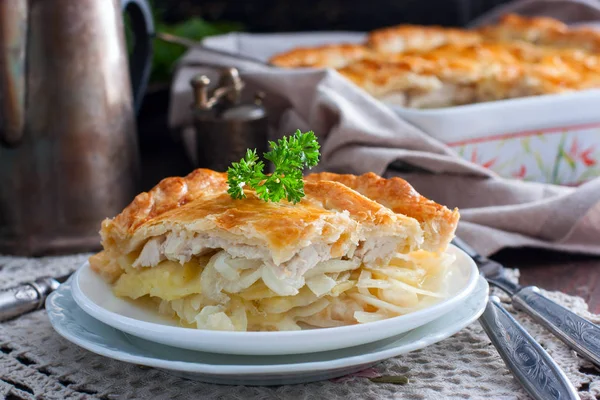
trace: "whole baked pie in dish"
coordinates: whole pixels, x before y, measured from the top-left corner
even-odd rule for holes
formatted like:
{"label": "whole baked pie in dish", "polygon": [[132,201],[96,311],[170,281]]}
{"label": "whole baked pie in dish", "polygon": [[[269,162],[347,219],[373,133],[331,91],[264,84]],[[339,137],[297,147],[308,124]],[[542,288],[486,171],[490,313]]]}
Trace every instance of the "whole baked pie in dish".
{"label": "whole baked pie in dish", "polygon": [[600,87],[600,33],[588,28],[573,29],[561,22],[550,18],[526,18],[515,15],[507,15],[497,24],[471,30],[450,28],[404,25],[376,30],[369,33],[364,44],[334,44],[310,48],[298,48],[272,57],[270,63],[285,68],[333,68],[375,97],[385,102],[411,108],[433,108],[539,95],[564,93]]}
{"label": "whole baked pie in dish", "polygon": [[444,272],[454,258],[445,251],[455,232],[460,214],[418,194],[407,182],[399,178],[384,179],[372,173],[359,176],[324,173],[304,177],[304,197],[296,203],[264,201],[250,188],[243,199],[234,199],[227,192],[227,174],[199,168],[186,177],[167,178],[147,193],[141,193],[117,217],[103,221],[101,231],[103,250],[90,258],[90,266],[113,286],[114,293],[118,296],[148,303],[159,312],[174,317],[187,328],[239,331],[296,330],[306,326],[324,328],[375,321],[411,312],[435,303],[444,296]]}

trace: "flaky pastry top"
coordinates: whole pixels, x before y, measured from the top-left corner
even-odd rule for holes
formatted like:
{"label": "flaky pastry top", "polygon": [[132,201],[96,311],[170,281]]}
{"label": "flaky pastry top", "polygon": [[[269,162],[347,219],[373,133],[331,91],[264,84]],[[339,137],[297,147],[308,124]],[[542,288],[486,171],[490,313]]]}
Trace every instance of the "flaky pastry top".
{"label": "flaky pastry top", "polygon": [[303,242],[317,240],[319,236],[338,237],[342,240],[355,240],[369,236],[391,236],[398,235],[413,236],[413,244],[418,246],[422,240],[422,232],[418,222],[414,218],[392,211],[379,202],[375,201],[339,182],[328,180],[309,180],[305,182],[305,196],[297,205],[284,201],[275,203],[261,201],[252,190],[246,190],[247,199],[233,200],[227,192],[226,174],[199,168],[184,178],[166,178],[150,191],[139,194],[123,212],[114,218],[103,221],[101,232],[105,249],[112,249],[120,253],[128,253],[138,248],[149,238],[175,230],[185,230],[191,232],[217,234],[222,237],[245,241],[245,243],[266,246],[276,251],[292,251]]}
{"label": "flaky pastry top", "polygon": [[370,48],[377,52],[386,53],[417,52],[425,52],[441,46],[450,44],[464,46],[480,43],[483,39],[479,33],[461,29],[446,28],[437,26],[400,25],[375,30],[368,34],[366,45]]}
{"label": "flaky pastry top", "polygon": [[576,28],[571,28],[562,22],[552,18],[544,17],[536,17],[528,18],[513,14],[509,14],[502,17],[497,25],[483,26],[477,30],[486,40],[513,41],[522,41],[554,48],[567,48],[580,49],[596,53],[600,51],[600,33],[596,30],[584,27]]}
{"label": "flaky pastry top", "polygon": [[[600,87],[600,32],[585,28],[570,28],[560,21],[543,17],[527,18],[515,15],[506,15],[496,24],[473,30],[411,25],[402,25],[371,31],[364,44],[337,46],[330,45],[296,49],[276,56],[271,60],[274,64],[285,68],[304,67],[331,67],[377,98],[386,98],[389,93],[403,96],[407,106],[427,105],[427,101],[418,101],[418,96],[429,93],[450,96],[441,103],[461,104],[588,89]],[[350,52],[345,46],[355,49]],[[417,100],[411,103],[411,97]]]}
{"label": "flaky pastry top", "polygon": [[271,58],[270,62],[276,66],[292,68],[311,67],[323,67],[340,68],[354,61],[365,58],[372,51],[363,45],[351,44],[340,44],[338,45],[325,45],[317,48],[309,47],[303,47],[297,48],[292,51],[277,55]]}
{"label": "flaky pastry top", "polygon": [[398,177],[383,178],[373,173],[367,173],[359,176],[350,174],[338,174],[325,172],[321,173],[311,174],[305,178],[309,181],[322,181],[326,180],[338,182],[385,206],[396,213],[405,215],[414,218],[420,223],[425,235],[423,248],[430,251],[443,251],[454,236],[459,219],[458,209],[451,210],[444,206],[426,198],[418,193],[407,181]]}

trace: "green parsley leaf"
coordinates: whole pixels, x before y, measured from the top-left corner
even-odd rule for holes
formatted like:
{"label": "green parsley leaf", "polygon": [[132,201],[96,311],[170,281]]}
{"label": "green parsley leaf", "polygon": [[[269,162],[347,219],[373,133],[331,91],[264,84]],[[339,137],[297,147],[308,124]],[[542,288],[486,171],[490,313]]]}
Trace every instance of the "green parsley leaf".
{"label": "green parsley leaf", "polygon": [[238,163],[234,162],[228,169],[228,192],[232,198],[237,199],[245,198],[244,187],[248,186],[256,191],[257,196],[265,201],[279,202],[284,199],[295,204],[305,197],[303,177],[303,168],[312,168],[318,164],[320,155],[320,146],[314,132],[310,131],[305,133],[297,130],[294,135],[280,139],[276,142],[269,141],[270,151],[264,154],[264,158],[272,162],[275,168],[272,174],[267,175],[263,172],[265,164],[259,160],[255,150],[248,149],[245,156]]}

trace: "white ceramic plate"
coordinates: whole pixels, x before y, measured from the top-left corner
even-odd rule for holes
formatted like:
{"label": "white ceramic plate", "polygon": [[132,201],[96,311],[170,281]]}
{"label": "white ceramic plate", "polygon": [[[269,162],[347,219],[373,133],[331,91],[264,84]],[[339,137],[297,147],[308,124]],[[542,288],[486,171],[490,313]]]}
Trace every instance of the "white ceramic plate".
{"label": "white ceramic plate", "polygon": [[275,385],[301,383],[334,378],[364,369],[380,361],[426,347],[447,338],[473,322],[482,314],[488,299],[488,284],[483,278],[478,278],[475,289],[459,307],[437,319],[409,332],[372,343],[338,350],[315,353],[280,356],[250,356],[221,354],[193,351],[162,345],[131,336],[94,319],[84,312],[75,303],[71,293],[73,278],[50,295],[46,303],[46,308],[51,324],[60,335],[79,346],[97,354],[122,361],[161,369],[186,378],[212,383],[243,385]]}
{"label": "white ceramic plate", "polygon": [[299,331],[265,332],[230,332],[203,330],[180,327],[176,322],[134,302],[116,297],[108,284],[92,271],[87,263],[75,273],[73,283],[73,296],[78,305],[88,314],[110,326],[143,339],[171,346],[192,350],[244,355],[275,355],[305,353],[334,350],[368,343],[387,338],[409,331],[425,324],[441,316],[457,307],[474,291],[478,277],[478,270],[471,258],[457,248],[452,246],[448,251],[456,255],[456,261],[449,267],[448,286],[451,291],[448,297],[433,306],[405,315],[371,323],[324,329],[311,329]]}

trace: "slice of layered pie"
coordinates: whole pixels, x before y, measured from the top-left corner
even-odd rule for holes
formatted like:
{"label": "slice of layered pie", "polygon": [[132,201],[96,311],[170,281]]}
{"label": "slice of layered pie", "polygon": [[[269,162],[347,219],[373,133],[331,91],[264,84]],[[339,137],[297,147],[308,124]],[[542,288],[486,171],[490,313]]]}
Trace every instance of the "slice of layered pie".
{"label": "slice of layered pie", "polygon": [[175,317],[185,327],[222,330],[295,330],[304,326],[329,327],[368,322],[404,314],[427,306],[443,297],[443,272],[453,258],[444,252],[456,229],[459,214],[421,196],[406,182],[398,178],[386,180],[371,173],[363,176],[324,174],[309,175],[304,182],[304,196],[298,203],[262,201],[252,189],[247,190],[245,199],[233,199],[227,192],[227,174],[199,168],[185,178],[166,178],[149,192],[140,194],[120,215],[103,221],[101,233],[104,250],[90,258],[91,268],[112,284],[116,296],[151,302],[159,312]]}

